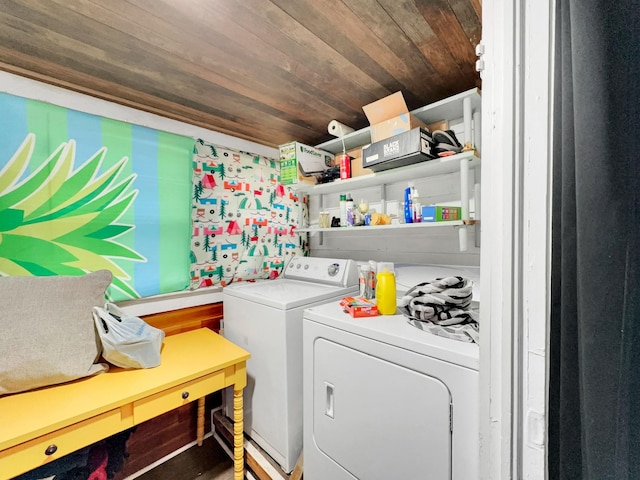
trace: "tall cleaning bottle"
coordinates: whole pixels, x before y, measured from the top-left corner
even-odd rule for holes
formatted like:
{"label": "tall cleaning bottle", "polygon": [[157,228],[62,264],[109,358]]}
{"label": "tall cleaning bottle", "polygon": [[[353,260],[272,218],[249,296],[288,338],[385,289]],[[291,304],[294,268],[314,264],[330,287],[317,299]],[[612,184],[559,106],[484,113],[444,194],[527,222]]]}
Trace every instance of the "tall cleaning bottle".
{"label": "tall cleaning bottle", "polygon": [[359,275],[359,295],[364,298],[370,300],[374,300],[372,286],[370,277],[372,273],[369,263],[365,263],[360,266]]}
{"label": "tall cleaning bottle", "polygon": [[393,263],[381,262],[378,265],[377,281],[375,295],[378,312],[383,315],[395,315],[397,310],[396,287],[394,268]]}
{"label": "tall cleaning bottle", "polygon": [[351,196],[351,194],[347,194],[346,201],[346,225],[350,227],[354,226],[355,220],[354,202]]}
{"label": "tall cleaning bottle", "polygon": [[411,192],[412,214],[414,223],[421,223],[422,218],[421,205],[418,192],[415,186],[411,186]]}
{"label": "tall cleaning bottle", "polygon": [[403,215],[405,223],[413,223],[413,219],[412,194],[413,184],[410,182],[407,187],[404,191],[404,202]]}
{"label": "tall cleaning bottle", "polygon": [[368,275],[369,281],[370,295],[369,299],[375,299],[375,295],[377,279],[377,267],[378,263],[374,260],[369,260],[369,264],[370,268],[368,272],[369,276]]}
{"label": "tall cleaning bottle", "polygon": [[347,215],[346,194],[342,194],[341,193],[339,202],[340,216],[340,227],[346,227],[347,225]]}

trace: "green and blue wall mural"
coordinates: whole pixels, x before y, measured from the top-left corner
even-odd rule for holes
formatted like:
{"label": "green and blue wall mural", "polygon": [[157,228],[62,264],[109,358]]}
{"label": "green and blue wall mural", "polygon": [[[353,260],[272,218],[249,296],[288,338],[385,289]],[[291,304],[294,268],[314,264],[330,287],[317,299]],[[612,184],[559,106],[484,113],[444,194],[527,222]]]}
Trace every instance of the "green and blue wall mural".
{"label": "green and blue wall mural", "polygon": [[104,268],[113,271],[114,281],[108,293],[110,299],[115,301],[183,290],[190,287],[190,259],[193,139],[6,94],[0,94],[0,276],[23,275],[78,275]]}

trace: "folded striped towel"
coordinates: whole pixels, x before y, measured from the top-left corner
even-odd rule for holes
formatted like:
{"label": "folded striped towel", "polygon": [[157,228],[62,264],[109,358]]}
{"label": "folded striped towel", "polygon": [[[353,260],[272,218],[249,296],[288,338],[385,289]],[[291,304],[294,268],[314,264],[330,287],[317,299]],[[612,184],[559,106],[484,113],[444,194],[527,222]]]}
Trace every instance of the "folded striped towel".
{"label": "folded striped towel", "polygon": [[398,308],[408,318],[410,323],[419,328],[446,337],[469,342],[478,342],[478,312],[470,308],[472,297],[473,282],[465,277],[457,276],[439,278],[415,285],[398,301]]}

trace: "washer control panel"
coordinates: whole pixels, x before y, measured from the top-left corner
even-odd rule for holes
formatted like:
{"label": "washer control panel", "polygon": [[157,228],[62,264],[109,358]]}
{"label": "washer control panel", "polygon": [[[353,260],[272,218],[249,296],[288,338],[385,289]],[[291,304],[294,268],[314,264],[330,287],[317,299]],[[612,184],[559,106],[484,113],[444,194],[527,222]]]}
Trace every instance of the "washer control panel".
{"label": "washer control panel", "polygon": [[338,286],[348,287],[353,286],[358,284],[358,278],[357,265],[353,260],[347,259],[337,259],[313,257],[293,257],[286,266],[283,275],[286,278]]}

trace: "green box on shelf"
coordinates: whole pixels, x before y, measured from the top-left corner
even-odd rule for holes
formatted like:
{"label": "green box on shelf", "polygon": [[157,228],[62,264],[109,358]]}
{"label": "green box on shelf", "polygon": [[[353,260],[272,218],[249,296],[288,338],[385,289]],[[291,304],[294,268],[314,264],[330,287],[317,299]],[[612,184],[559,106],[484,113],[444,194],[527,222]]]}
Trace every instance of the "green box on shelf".
{"label": "green box on shelf", "polygon": [[297,142],[290,142],[279,146],[280,178],[280,182],[284,185],[297,184],[303,182],[309,182],[315,185],[316,179],[314,175],[321,173],[332,165],[334,157],[331,153]]}
{"label": "green box on shelf", "polygon": [[433,222],[452,221],[461,220],[461,207],[431,205],[429,206],[422,206],[422,222]]}

